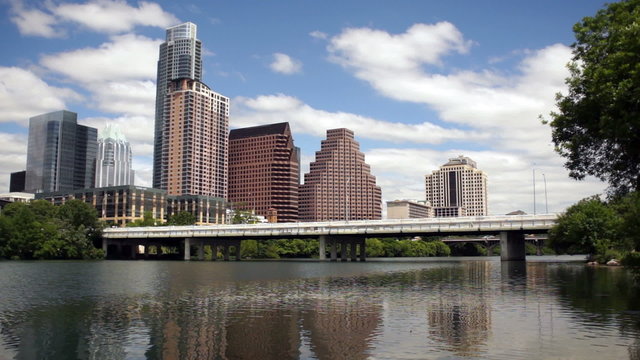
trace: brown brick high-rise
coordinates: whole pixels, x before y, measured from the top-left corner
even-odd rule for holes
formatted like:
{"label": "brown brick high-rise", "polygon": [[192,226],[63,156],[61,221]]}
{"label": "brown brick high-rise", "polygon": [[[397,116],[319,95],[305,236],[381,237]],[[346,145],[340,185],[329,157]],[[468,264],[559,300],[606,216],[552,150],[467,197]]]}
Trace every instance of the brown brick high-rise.
{"label": "brown brick high-rise", "polygon": [[354,140],[354,133],[346,128],[327,130],[327,139],[322,141],[320,151],[316,152],[316,160],[310,164],[310,172],[304,175],[305,182],[300,188],[300,221],[363,220],[374,220],[381,219],[381,189],[376,184],[376,178],[371,174],[369,165],[365,163],[364,155],[359,149],[359,143]]}
{"label": "brown brick high-rise", "polygon": [[179,79],[169,83],[165,102],[163,135],[161,159],[162,168],[160,180],[160,188],[166,190],[169,195],[201,195],[222,198],[227,198],[227,189],[229,102],[228,98],[215,92],[199,81],[190,79]]}
{"label": "brown brick high-rise", "polygon": [[298,222],[298,202],[299,168],[300,164],[299,149],[295,147],[289,124],[285,122],[281,123],[231,130],[229,137],[229,201],[236,203],[244,203],[247,208],[254,211],[258,215],[268,217],[271,209],[275,209],[278,222]]}

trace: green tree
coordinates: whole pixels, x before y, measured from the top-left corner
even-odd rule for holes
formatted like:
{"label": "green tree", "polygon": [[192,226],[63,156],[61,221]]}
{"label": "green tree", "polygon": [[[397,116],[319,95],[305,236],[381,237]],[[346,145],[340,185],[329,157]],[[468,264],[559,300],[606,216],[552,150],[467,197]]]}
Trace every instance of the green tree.
{"label": "green tree", "polygon": [[568,94],[557,94],[556,99],[558,111],[551,113],[552,138],[557,152],[566,158],[565,166],[570,172],[571,178],[582,179],[589,174],[609,183],[612,193],[623,193],[640,190],[640,25],[640,0],[624,0],[608,4],[593,17],[587,17],[573,27],[577,41],[572,45],[573,59],[568,65],[570,77],[566,79]]}
{"label": "green tree", "polygon": [[619,236],[620,246],[624,248],[631,248],[640,251],[640,192],[636,191],[616,200],[613,205],[613,208],[620,214],[621,220],[619,231]]}
{"label": "green tree", "polygon": [[572,253],[605,254],[606,251],[617,245],[616,240],[619,237],[617,231],[620,225],[620,218],[617,213],[597,196],[593,196],[582,200],[568,208],[567,211],[559,216],[556,225],[549,231],[549,246],[559,253]]}
{"label": "green tree", "polygon": [[153,218],[153,215],[151,211],[145,211],[143,214],[143,219],[139,219],[127,224],[126,226],[129,227],[142,227],[155,226],[157,222],[155,218]]}
{"label": "green tree", "polygon": [[381,240],[377,238],[367,238],[365,239],[366,251],[366,256],[371,257],[380,257],[385,256],[385,251],[384,246]]}
{"label": "green tree", "polygon": [[170,217],[166,224],[167,225],[174,225],[178,226],[183,225],[194,225],[196,222],[196,217],[191,213],[186,211],[182,211],[177,213]]}
{"label": "green tree", "polygon": [[237,209],[233,211],[232,224],[254,224],[258,222],[258,218],[250,211],[246,210],[241,210]]}

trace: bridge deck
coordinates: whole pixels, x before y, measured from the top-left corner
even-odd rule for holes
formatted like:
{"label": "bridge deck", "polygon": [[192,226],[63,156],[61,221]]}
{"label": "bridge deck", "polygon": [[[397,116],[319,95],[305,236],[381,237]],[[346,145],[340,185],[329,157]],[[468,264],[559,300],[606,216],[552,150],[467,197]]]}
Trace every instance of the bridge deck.
{"label": "bridge deck", "polygon": [[108,239],[189,238],[285,238],[331,236],[355,236],[359,237],[436,235],[475,234],[495,234],[505,231],[524,231],[530,233],[536,233],[545,232],[555,224],[557,215],[518,215],[516,216],[500,216],[441,218],[405,219],[321,222],[279,223],[191,226],[169,226],[126,228],[109,228],[104,230],[103,236]]}

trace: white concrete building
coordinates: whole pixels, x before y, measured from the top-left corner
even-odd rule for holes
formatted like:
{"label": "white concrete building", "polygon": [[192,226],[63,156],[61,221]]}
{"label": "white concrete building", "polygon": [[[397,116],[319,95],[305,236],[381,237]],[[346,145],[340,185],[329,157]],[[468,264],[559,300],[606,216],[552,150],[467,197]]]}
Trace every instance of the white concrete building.
{"label": "white concrete building", "polygon": [[475,161],[462,155],[456,158],[452,158],[438,170],[434,170],[432,173],[425,176],[426,197],[426,201],[430,202],[434,208],[437,217],[439,213],[438,208],[463,208],[465,216],[483,216],[488,215],[487,194],[487,175],[483,171],[478,169]]}

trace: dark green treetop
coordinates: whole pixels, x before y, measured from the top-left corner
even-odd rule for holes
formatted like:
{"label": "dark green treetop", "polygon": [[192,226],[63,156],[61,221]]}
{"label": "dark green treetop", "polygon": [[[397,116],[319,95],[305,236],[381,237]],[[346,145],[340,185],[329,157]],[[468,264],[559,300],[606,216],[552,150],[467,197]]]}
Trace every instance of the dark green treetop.
{"label": "dark green treetop", "polygon": [[611,193],[621,194],[640,189],[640,0],[625,0],[609,4],[594,16],[585,18],[574,26],[576,41],[572,46],[573,57],[568,66],[571,75],[566,80],[568,94],[557,94],[556,102],[559,111],[551,113],[552,139],[559,154],[566,158],[565,166],[570,172],[571,178],[582,179],[589,174],[609,183]]}

